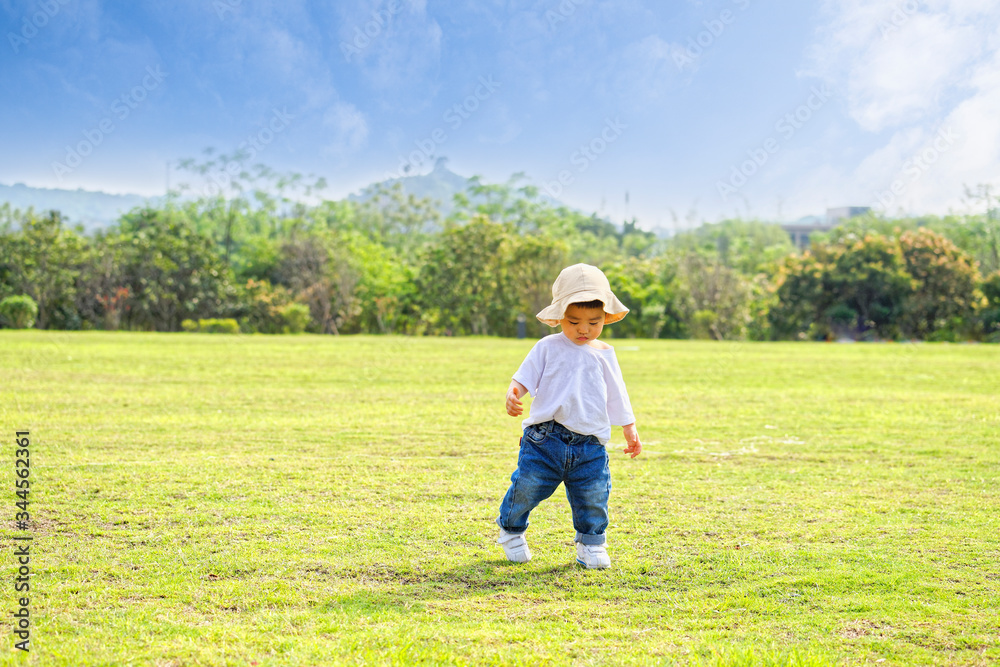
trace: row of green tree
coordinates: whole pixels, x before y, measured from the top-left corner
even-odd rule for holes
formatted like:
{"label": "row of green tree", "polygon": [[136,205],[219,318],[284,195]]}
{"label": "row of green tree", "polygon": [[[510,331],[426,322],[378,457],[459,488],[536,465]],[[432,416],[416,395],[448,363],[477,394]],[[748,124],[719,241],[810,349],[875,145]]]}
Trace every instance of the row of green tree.
{"label": "row of green tree", "polygon": [[6,326],[24,325],[21,315],[34,306],[33,323],[37,328],[180,331],[188,319],[233,318],[243,332],[367,333],[517,335],[519,314],[527,315],[530,336],[550,331],[532,317],[551,300],[551,282],[563,266],[581,261],[603,267],[618,295],[632,310],[629,317],[609,329],[612,336],[773,340],[838,338],[1000,339],[1000,232],[992,214],[889,220],[868,214],[815,238],[809,252],[798,253],[780,225],[732,219],[663,238],[637,228],[633,220],[620,227],[605,219],[552,205],[517,179],[495,186],[473,179],[446,219],[432,202],[404,195],[400,188],[378,188],[364,201],[322,201],[307,205],[284,193],[289,180],[274,178],[277,188],[260,187],[202,197],[171,197],[161,206],[133,210],[108,229],[89,235],[68,226],[58,213],[0,209],[0,303],[0,318]]}

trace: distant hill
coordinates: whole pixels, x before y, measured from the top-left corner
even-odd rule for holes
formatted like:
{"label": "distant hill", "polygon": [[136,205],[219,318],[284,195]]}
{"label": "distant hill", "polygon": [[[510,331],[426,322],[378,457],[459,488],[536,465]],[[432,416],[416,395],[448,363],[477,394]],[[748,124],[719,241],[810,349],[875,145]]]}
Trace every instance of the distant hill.
{"label": "distant hill", "polygon": [[[391,178],[367,187],[362,192],[348,196],[351,201],[366,201],[371,198],[371,190],[380,185],[390,188],[399,183],[405,195],[412,195],[419,199],[428,199],[439,204],[438,208],[443,217],[447,217],[454,209],[454,195],[467,192],[470,179],[459,175],[447,168],[447,158],[438,158],[432,171],[427,174]],[[556,207],[566,206],[565,204],[542,193],[540,200]],[[476,204],[474,196],[471,201]]]}
{"label": "distant hill", "polygon": [[[87,232],[106,228],[117,222],[121,215],[143,205],[162,206],[164,197],[145,197],[138,195],[115,195],[97,191],[37,188],[18,183],[14,185],[0,184],[0,204],[7,202],[14,208],[24,210],[32,207],[39,212],[59,210],[70,227],[81,224]],[[412,195],[419,199],[425,198],[438,203],[442,216],[447,217],[454,208],[454,195],[467,192],[470,179],[459,175],[448,169],[446,159],[440,158],[430,173],[386,179],[348,197],[351,201],[360,202],[369,200],[375,187],[379,185],[391,187],[399,183],[405,195]],[[567,206],[562,202],[542,193],[540,200],[554,207]],[[672,230],[658,228],[653,230],[660,237],[671,236]]]}
{"label": "distant hill", "polygon": [[32,206],[38,212],[53,210],[60,211],[70,227],[81,224],[87,232],[107,227],[114,223],[122,214],[146,204],[158,206],[163,198],[148,198],[137,195],[117,195],[80,189],[68,190],[29,187],[22,183],[11,185],[0,184],[0,203],[7,202],[12,208],[25,210]]}
{"label": "distant hill", "polygon": [[[164,201],[162,197],[147,198],[139,195],[117,195],[80,189],[66,190],[30,187],[22,183],[11,185],[0,184],[0,204],[7,201],[13,208],[25,210],[32,206],[38,212],[53,210],[60,211],[71,227],[81,223],[87,232],[108,227],[118,220],[120,216],[136,207],[147,205],[158,206]],[[385,180],[347,198],[353,201],[367,201],[371,196],[369,192],[376,185],[391,187],[397,183],[401,185],[404,193],[438,202],[443,216],[447,216],[452,211],[454,194],[466,192],[469,180],[447,169],[444,160],[439,160],[431,173]]]}
{"label": "distant hill", "polygon": [[386,180],[368,187],[360,193],[349,196],[350,201],[366,201],[371,198],[370,190],[380,185],[390,188],[399,183],[405,195],[412,195],[418,199],[429,199],[439,204],[439,209],[443,216],[447,216],[452,210],[454,206],[453,196],[458,193],[464,193],[468,186],[469,179],[461,176],[449,170],[444,159],[439,159],[430,173],[422,175],[405,176]]}

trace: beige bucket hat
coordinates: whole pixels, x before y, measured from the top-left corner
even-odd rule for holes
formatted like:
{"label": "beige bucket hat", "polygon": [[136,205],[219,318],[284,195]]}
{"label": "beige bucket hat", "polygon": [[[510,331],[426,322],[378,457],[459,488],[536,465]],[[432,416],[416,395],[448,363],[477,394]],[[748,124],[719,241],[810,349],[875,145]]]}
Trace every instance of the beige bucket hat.
{"label": "beige bucket hat", "polygon": [[558,326],[565,315],[565,309],[571,304],[599,300],[604,304],[605,324],[610,324],[622,320],[630,310],[613,294],[608,279],[598,267],[580,263],[563,269],[552,286],[553,300],[551,304],[536,315],[537,319],[551,327]]}

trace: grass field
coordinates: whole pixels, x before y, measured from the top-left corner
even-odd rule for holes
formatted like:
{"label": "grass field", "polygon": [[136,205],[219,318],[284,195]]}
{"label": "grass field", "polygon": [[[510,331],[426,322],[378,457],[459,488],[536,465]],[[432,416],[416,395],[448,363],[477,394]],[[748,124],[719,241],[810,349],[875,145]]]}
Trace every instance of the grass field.
{"label": "grass field", "polygon": [[0,331],[0,432],[3,436],[2,608],[9,625],[15,605],[14,512],[14,432],[31,431],[31,653],[15,652],[13,635],[5,629],[0,663],[42,665],[619,664],[772,665],[985,665],[1000,662],[1000,346],[757,344],[614,340],[646,449],[635,461],[625,457],[620,428],[612,435],[611,570],[587,572],[575,566],[569,508],[561,490],[534,512],[528,536],[535,558],[526,565],[507,564],[495,543],[497,510],[516,462],[520,424],[502,409],[506,385],[532,341],[473,339],[34,332]]}

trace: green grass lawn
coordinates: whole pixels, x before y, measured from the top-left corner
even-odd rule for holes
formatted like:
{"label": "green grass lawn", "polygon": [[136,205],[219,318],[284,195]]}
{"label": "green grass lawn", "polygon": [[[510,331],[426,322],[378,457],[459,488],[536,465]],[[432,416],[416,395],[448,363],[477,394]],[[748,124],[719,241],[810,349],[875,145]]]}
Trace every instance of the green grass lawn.
{"label": "green grass lawn", "polygon": [[520,421],[504,413],[504,390],[532,341],[472,339],[33,332],[1,331],[0,336],[0,426],[4,447],[2,601],[9,628],[14,607],[14,431],[31,429],[32,651],[24,656],[5,629],[0,663],[43,665],[613,664],[776,665],[985,665],[1000,662],[1000,346],[880,344],[756,344],[613,340],[628,385],[645,451],[636,460],[626,458],[620,428],[612,433],[611,570],[587,571],[575,567],[569,508],[561,489],[533,513],[528,537],[535,557],[526,565],[508,564],[495,542],[497,510],[516,463]]}

